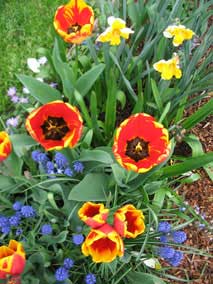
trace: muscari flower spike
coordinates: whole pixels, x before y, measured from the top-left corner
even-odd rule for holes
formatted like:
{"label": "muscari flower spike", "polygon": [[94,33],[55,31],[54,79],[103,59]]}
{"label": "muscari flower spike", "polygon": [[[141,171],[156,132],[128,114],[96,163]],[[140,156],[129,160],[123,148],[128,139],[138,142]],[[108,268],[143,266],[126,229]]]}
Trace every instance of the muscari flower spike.
{"label": "muscari flower spike", "polygon": [[92,273],[88,273],[85,277],[85,283],[88,284],[95,284],[96,282],[96,276]]}
{"label": "muscari flower spike", "polygon": [[74,265],[74,261],[70,258],[65,258],[63,264],[64,268],[68,270],[72,268]]}
{"label": "muscari flower spike", "polygon": [[171,80],[173,76],[177,79],[180,79],[182,76],[182,72],[179,66],[179,56],[175,53],[174,53],[172,58],[166,61],[164,59],[154,63],[153,68],[157,71],[161,73],[161,78],[164,80]]}
{"label": "muscari flower spike", "polygon": [[41,230],[41,234],[44,235],[51,235],[52,233],[52,229],[53,231],[51,224],[44,224],[43,226],[42,224]]}
{"label": "muscari flower spike", "polygon": [[63,281],[67,279],[68,279],[69,275],[68,270],[64,267],[59,267],[55,272],[55,279],[58,281]]}
{"label": "muscari flower spike", "polygon": [[164,221],[166,222],[160,222],[158,226],[158,232],[167,233],[169,233],[171,230],[171,226],[168,222]]}
{"label": "muscari flower spike", "polygon": [[131,170],[140,173],[144,173],[150,170],[155,166],[163,162],[169,156],[170,150],[170,143],[168,134],[168,130],[163,127],[163,125],[155,121],[153,117],[147,114],[143,113],[140,113],[132,115],[121,123],[116,132],[113,147],[113,152],[116,159],[121,166],[128,170]]}
{"label": "muscari flower spike", "polygon": [[63,38],[65,42],[76,44],[80,44],[87,38],[91,35],[93,29],[94,23],[94,14],[93,9],[82,0],[72,0],[67,4],[59,7],[56,12],[54,20],[54,26],[59,35]]}
{"label": "muscari flower spike", "polygon": [[55,149],[57,150],[61,149],[65,147],[74,147],[79,140],[82,132],[83,125],[83,121],[79,112],[77,108],[69,104],[62,101],[53,101],[42,106],[38,108],[31,112],[27,118],[26,123],[26,127],[31,136],[44,147],[46,151]]}
{"label": "muscari flower spike", "polygon": [[79,245],[82,244],[84,240],[84,236],[81,234],[76,234],[72,236],[72,241],[75,245]]}
{"label": "muscari flower spike", "polygon": [[116,18],[112,16],[108,18],[108,22],[109,26],[103,33],[99,35],[96,41],[101,42],[109,42],[111,46],[112,45],[119,45],[121,42],[121,37],[125,39],[128,39],[130,34],[134,33],[134,31],[129,28],[126,27],[126,25],[125,21],[119,18]]}

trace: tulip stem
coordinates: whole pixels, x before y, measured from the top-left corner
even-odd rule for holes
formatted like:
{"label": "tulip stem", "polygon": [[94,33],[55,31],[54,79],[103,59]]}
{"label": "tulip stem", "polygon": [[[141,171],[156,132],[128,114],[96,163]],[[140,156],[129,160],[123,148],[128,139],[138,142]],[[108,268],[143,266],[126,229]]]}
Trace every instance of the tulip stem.
{"label": "tulip stem", "polygon": [[76,66],[75,65],[76,71],[76,77],[78,77],[78,46],[76,43],[75,48],[75,64]]}

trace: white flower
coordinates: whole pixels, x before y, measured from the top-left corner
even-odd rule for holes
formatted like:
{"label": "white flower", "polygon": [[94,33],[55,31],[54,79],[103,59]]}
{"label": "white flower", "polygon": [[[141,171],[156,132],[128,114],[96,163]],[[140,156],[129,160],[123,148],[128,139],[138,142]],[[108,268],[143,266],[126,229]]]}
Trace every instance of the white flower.
{"label": "white flower", "polygon": [[47,59],[45,56],[43,56],[39,58],[38,61],[40,64],[41,65],[42,65],[46,64],[48,60]]}
{"label": "white flower", "polygon": [[31,70],[35,73],[39,73],[40,71],[40,64],[36,58],[28,58],[27,60],[27,64],[30,70]]}
{"label": "white flower", "polygon": [[30,92],[28,88],[25,87],[24,86],[22,90],[24,94],[30,94]]}
{"label": "white flower", "polygon": [[44,82],[44,79],[39,77],[36,78],[36,79],[41,82]]}

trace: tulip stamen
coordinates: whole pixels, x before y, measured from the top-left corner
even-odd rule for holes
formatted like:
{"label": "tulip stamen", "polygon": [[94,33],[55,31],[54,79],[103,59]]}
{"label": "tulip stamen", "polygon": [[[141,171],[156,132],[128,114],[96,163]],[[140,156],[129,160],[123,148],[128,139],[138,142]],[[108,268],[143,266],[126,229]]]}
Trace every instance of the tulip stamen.
{"label": "tulip stamen", "polygon": [[81,26],[77,24],[75,25],[73,25],[68,28],[68,34],[75,33],[81,30]]}
{"label": "tulip stamen", "polygon": [[149,156],[149,150],[148,146],[149,142],[147,142],[142,139],[138,137],[135,138],[129,141],[127,141],[126,153],[124,153],[135,161],[137,162]]}
{"label": "tulip stamen", "polygon": [[57,140],[61,140],[67,133],[69,130],[69,129],[65,121],[62,117],[54,117],[48,116],[48,117],[41,126],[45,139]]}

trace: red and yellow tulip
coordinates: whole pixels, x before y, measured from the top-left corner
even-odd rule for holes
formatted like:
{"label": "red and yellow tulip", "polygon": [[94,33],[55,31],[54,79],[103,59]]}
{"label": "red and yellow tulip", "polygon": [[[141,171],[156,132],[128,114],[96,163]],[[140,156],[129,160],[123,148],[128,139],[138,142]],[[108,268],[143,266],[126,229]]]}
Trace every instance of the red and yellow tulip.
{"label": "red and yellow tulip", "polygon": [[116,133],[113,146],[113,152],[116,159],[121,166],[128,170],[131,170],[140,173],[144,173],[148,171],[165,160],[168,156],[170,152],[170,145],[168,133],[167,129],[164,128],[163,125],[155,121],[153,117],[147,114],[143,113],[139,113],[130,116],[130,117],[123,121],[117,130]]}
{"label": "red and yellow tulip", "polygon": [[63,38],[65,42],[76,44],[80,44],[87,38],[91,35],[93,29],[94,21],[94,14],[93,9],[82,0],[72,0],[67,4],[59,7],[56,12],[54,20],[54,26],[59,35]]}
{"label": "red and yellow tulip", "polygon": [[91,202],[87,202],[79,209],[78,214],[81,220],[87,224],[89,226],[93,228],[97,228],[105,224],[107,219],[109,210],[105,208],[103,204],[99,203],[98,204]]}
{"label": "red and yellow tulip", "polygon": [[0,162],[1,162],[7,158],[10,154],[12,150],[12,146],[9,136],[6,131],[1,131],[0,134]]}
{"label": "red and yellow tulip", "polygon": [[0,279],[4,279],[9,275],[16,276],[14,275],[19,275],[23,272],[25,265],[25,253],[21,243],[18,242],[14,240],[10,240],[9,245],[7,246],[1,246],[0,249]]}
{"label": "red and yellow tulip", "polygon": [[166,61],[164,59],[157,62],[153,65],[154,69],[159,72],[161,73],[161,78],[164,80],[171,80],[173,76],[177,78],[175,79],[180,79],[182,76],[182,72],[179,66],[179,59],[178,55],[174,53],[172,58]]}
{"label": "red and yellow tulip", "polygon": [[183,25],[171,25],[166,28],[166,29],[163,33],[163,35],[167,38],[173,38],[173,44],[174,46],[178,46],[182,44],[184,40],[189,40],[193,38],[194,32],[192,30],[188,29]]}
{"label": "red and yellow tulip", "polygon": [[32,137],[43,146],[46,150],[61,149],[67,147],[74,147],[80,139],[82,131],[83,125],[83,121],[79,112],[77,108],[67,103],[60,101],[55,101],[46,104],[32,111],[27,118],[26,123],[26,128]]}
{"label": "red and yellow tulip", "polygon": [[110,225],[106,224],[96,229],[92,229],[86,238],[83,244],[82,245],[82,251],[85,256],[91,255],[93,262],[99,263],[102,262],[112,262],[117,256],[121,257],[124,253],[124,246],[123,241],[119,235]]}
{"label": "red and yellow tulip", "polygon": [[116,211],[114,215],[114,224],[113,226],[116,231],[123,237],[128,238],[136,238],[136,237],[144,232],[145,228],[144,220],[144,216],[141,210],[136,209],[133,205],[129,204],[127,204]]}

